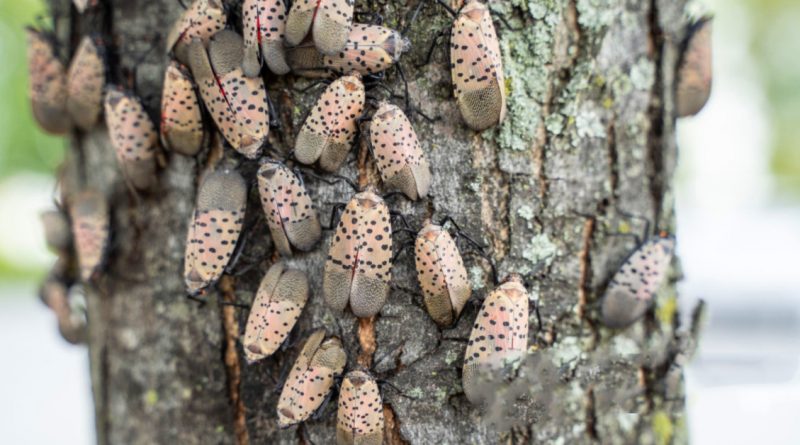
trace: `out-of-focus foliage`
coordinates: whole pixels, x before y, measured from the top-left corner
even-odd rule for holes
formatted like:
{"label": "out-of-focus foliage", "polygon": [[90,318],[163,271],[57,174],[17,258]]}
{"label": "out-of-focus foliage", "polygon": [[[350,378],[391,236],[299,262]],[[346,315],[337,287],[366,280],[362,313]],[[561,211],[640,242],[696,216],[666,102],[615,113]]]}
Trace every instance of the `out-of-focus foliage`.
{"label": "out-of-focus foliage", "polygon": [[746,4],[752,28],[751,52],[762,80],[767,99],[770,124],[772,128],[771,167],[781,194],[790,194],[794,198],[800,197],[800,57],[800,3],[796,0],[739,0]]}
{"label": "out-of-focus foliage", "polygon": [[37,15],[47,15],[43,0],[2,0],[0,4],[0,59],[2,63],[0,74],[0,178],[23,170],[45,172],[52,172],[62,158],[64,143],[63,138],[50,136],[41,131],[32,118],[27,92],[27,70],[25,25],[34,24]]}

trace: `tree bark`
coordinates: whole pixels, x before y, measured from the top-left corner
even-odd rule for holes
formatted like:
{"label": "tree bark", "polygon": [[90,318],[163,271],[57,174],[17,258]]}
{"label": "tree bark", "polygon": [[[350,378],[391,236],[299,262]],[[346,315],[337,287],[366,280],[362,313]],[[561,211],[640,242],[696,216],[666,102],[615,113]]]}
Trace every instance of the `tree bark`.
{"label": "tree bark", "polygon": [[[326,231],[316,251],[289,260],[307,272],[313,293],[298,323],[296,344],[254,365],[246,365],[239,338],[247,318],[247,311],[218,304],[221,299],[250,303],[263,273],[276,258],[254,186],[249,194],[247,242],[238,269],[254,266],[242,275],[225,277],[201,306],[187,299],[181,273],[187,225],[193,207],[199,174],[214,162],[214,150],[205,150],[196,159],[168,153],[157,192],[133,197],[125,186],[103,125],[88,133],[74,133],[66,157],[66,174],[79,184],[105,191],[112,207],[113,239],[104,272],[88,287],[89,345],[99,444],[144,443],[334,443],[336,402],[330,404],[303,428],[278,429],[275,410],[281,373],[295,358],[303,338],[312,328],[323,327],[343,340],[350,365],[370,363],[372,372],[398,389],[383,385],[388,443],[665,443],[686,441],[686,422],[680,379],[676,349],[680,339],[676,291],[677,265],[646,318],[626,330],[612,331],[600,325],[597,303],[611,275],[635,246],[635,239],[618,233],[644,235],[645,225],[675,233],[672,180],[676,159],[673,89],[679,44],[687,30],[683,1],[557,0],[491,1],[501,42],[509,95],[507,120],[501,127],[476,134],[462,123],[452,93],[445,45],[439,45],[431,63],[420,67],[434,34],[453,20],[432,1],[406,32],[413,49],[401,58],[412,102],[428,115],[441,117],[432,124],[420,119],[412,120],[433,169],[431,199],[416,203],[390,197],[389,205],[418,225],[427,217],[451,216],[473,237],[486,244],[502,276],[514,272],[522,274],[539,310],[531,312],[531,353],[557,373],[533,378],[545,384],[530,393],[512,431],[503,433],[487,426],[462,394],[460,378],[464,349],[481,300],[493,285],[487,261],[468,253],[465,261],[476,291],[454,328],[439,330],[424,310],[411,253],[401,254],[393,269],[393,291],[376,319],[359,321],[348,313],[340,317],[323,305],[321,275],[331,231]],[[182,10],[178,1],[101,0],[101,6],[79,16],[66,0],[51,0],[59,36],[72,51],[83,34],[99,31],[109,47],[109,79],[125,85],[135,67],[135,87],[153,117],[158,117],[161,83],[167,59],[162,50],[167,31]],[[269,93],[279,112],[281,127],[270,132],[270,144],[286,152],[318,92],[298,93],[309,82],[298,77],[267,77]],[[386,26],[404,30],[417,0],[383,1],[356,3],[356,11],[380,13]],[[311,179],[306,182],[325,223],[334,203],[347,201],[353,192],[343,183],[330,185]],[[377,186],[381,181],[365,149],[339,173]],[[384,83],[400,93],[403,84],[392,70]],[[231,1],[229,22],[239,27],[239,1]],[[255,162],[244,162],[239,169],[254,183]],[[239,157],[228,148],[223,157]]]}

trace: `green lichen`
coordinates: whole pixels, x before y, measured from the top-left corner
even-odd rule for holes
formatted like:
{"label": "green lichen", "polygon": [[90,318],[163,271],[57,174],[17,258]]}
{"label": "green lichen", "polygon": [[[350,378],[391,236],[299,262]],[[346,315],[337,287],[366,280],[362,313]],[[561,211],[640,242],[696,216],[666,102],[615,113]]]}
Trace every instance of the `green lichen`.
{"label": "green lichen", "polygon": [[469,278],[473,289],[481,289],[485,287],[485,276],[484,271],[481,267],[477,266],[472,266],[469,270]]}
{"label": "green lichen", "polygon": [[652,421],[652,426],[657,445],[666,445],[672,442],[671,441],[674,433],[674,426],[668,414],[663,411],[658,411],[653,414]]}
{"label": "green lichen", "polygon": [[[493,3],[493,10],[504,11],[516,6],[529,12],[535,23],[521,31],[502,30],[499,34],[504,68],[508,90],[506,119],[497,132],[496,138],[500,147],[507,150],[525,151],[530,149],[531,141],[536,140],[537,130],[542,124],[542,104],[547,100],[549,67],[552,62],[555,29],[561,23],[563,6],[560,2],[548,1],[532,1],[530,2],[512,2],[512,4]],[[485,132],[484,137],[494,137],[494,132]]]}
{"label": "green lichen", "polygon": [[517,214],[522,218],[527,221],[530,221],[534,216],[534,212],[533,208],[527,205],[521,205],[517,211]]}
{"label": "green lichen", "polygon": [[633,356],[637,354],[641,351],[638,345],[635,341],[630,338],[619,336],[615,336],[612,342],[612,347],[616,354],[617,355],[623,357],[628,357]]}
{"label": "green lichen", "polygon": [[451,365],[457,361],[459,356],[455,351],[448,351],[445,356],[444,360],[447,365]]}
{"label": "green lichen", "polygon": [[545,127],[548,132],[552,135],[559,135],[563,131],[565,123],[564,122],[565,120],[563,115],[554,113],[547,116],[545,120]]}
{"label": "green lichen", "polygon": [[404,393],[409,397],[413,399],[422,399],[424,395],[424,393],[422,389],[418,387],[414,387]]}
{"label": "green lichen", "polygon": [[549,266],[557,252],[557,248],[555,244],[554,245],[546,234],[542,234],[532,237],[527,246],[522,253],[523,258],[535,265],[544,262],[544,266]]}
{"label": "green lichen", "polygon": [[670,295],[664,299],[663,303],[660,303],[656,310],[656,318],[664,325],[671,325],[677,312],[678,306],[678,301],[675,295]]}
{"label": "green lichen", "polygon": [[155,406],[159,399],[159,396],[157,391],[153,389],[150,389],[146,391],[144,399],[145,400],[145,404],[150,407]]}
{"label": "green lichen", "polygon": [[655,67],[652,61],[645,57],[641,57],[632,67],[630,73],[630,79],[634,89],[647,91],[651,89],[655,79]]}
{"label": "green lichen", "polygon": [[613,20],[623,4],[621,0],[578,0],[576,5],[578,13],[578,21],[580,25],[593,31],[598,31],[607,27]]}

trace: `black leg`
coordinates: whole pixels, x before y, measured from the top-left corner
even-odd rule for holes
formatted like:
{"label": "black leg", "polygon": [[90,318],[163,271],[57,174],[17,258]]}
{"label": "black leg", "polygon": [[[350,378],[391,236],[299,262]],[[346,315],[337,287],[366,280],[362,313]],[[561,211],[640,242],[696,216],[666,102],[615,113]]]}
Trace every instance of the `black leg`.
{"label": "black leg", "polygon": [[416,68],[420,68],[424,66],[430,64],[434,50],[435,49],[439,39],[444,36],[446,32],[450,31],[450,28],[444,28],[438,32],[434,37],[428,50],[424,62],[416,65]]}
{"label": "black leg", "polygon": [[329,223],[327,227],[323,227],[327,230],[333,230],[335,226],[335,223],[337,219],[337,213],[341,212],[347,204],[343,203],[335,203],[332,208]]}

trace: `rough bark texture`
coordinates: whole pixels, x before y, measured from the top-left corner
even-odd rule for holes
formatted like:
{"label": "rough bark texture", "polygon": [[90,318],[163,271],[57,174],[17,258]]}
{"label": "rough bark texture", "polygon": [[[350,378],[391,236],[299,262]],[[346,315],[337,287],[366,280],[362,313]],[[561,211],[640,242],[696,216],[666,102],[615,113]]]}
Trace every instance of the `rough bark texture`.
{"label": "rough bark texture", "polygon": [[[254,187],[249,196],[247,245],[238,269],[254,266],[244,274],[226,278],[203,306],[187,300],[181,275],[187,222],[194,203],[198,175],[210,165],[208,149],[196,159],[168,153],[157,192],[133,198],[122,180],[104,127],[74,135],[67,157],[67,175],[107,192],[113,211],[113,241],[105,271],[89,291],[90,351],[99,443],[333,443],[335,427],[335,402],[303,428],[277,429],[275,408],[280,376],[295,356],[301,339],[316,326],[342,337],[351,365],[371,362],[373,373],[397,387],[383,386],[388,443],[662,443],[686,441],[682,391],[669,391],[676,345],[678,324],[674,284],[664,287],[647,318],[622,332],[599,326],[597,302],[608,279],[635,244],[634,237],[613,234],[644,234],[645,219],[661,230],[674,230],[672,180],[676,159],[673,83],[679,43],[686,30],[683,0],[515,0],[489,3],[497,19],[509,92],[509,115],[502,127],[479,134],[464,127],[452,97],[445,45],[441,45],[430,64],[418,68],[435,33],[452,19],[431,1],[406,33],[414,48],[402,59],[413,102],[427,114],[442,117],[433,124],[413,119],[433,171],[432,198],[415,204],[393,196],[388,205],[419,225],[425,217],[452,216],[468,234],[487,244],[502,276],[510,272],[522,273],[540,312],[531,312],[530,350],[549,361],[558,374],[553,383],[531,397],[521,424],[501,435],[484,425],[461,391],[460,376],[465,344],[480,301],[492,285],[489,264],[475,254],[465,258],[476,292],[453,329],[438,329],[424,310],[410,252],[401,255],[393,270],[393,290],[385,307],[374,320],[360,322],[351,315],[338,316],[325,307],[320,292],[322,268],[331,232],[325,233],[317,251],[290,260],[309,274],[313,293],[298,324],[296,344],[255,365],[246,366],[238,337],[244,327],[247,311],[217,305],[222,298],[250,303],[263,272],[276,259]],[[100,31],[109,45],[111,80],[124,84],[137,59],[135,88],[155,118],[158,114],[162,76],[167,60],[162,50],[167,30],[182,10],[178,1],[101,0],[102,6],[79,17],[65,0],[52,0],[59,34],[72,52],[81,34]],[[271,131],[271,143],[282,150],[292,146],[295,132],[319,90],[295,92],[309,81],[288,77],[268,80],[271,99],[279,108],[282,128]],[[357,2],[356,10],[381,13],[387,26],[403,29],[417,0],[392,1]],[[333,203],[346,201],[353,192],[345,184],[329,185],[310,178],[307,183],[325,224]],[[364,183],[380,184],[373,162],[362,152],[340,172]],[[392,71],[384,83],[399,92],[403,85]],[[254,183],[255,164],[239,167]],[[237,28],[239,2],[228,2]],[[227,148],[224,157],[238,156]]]}

